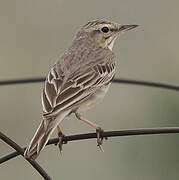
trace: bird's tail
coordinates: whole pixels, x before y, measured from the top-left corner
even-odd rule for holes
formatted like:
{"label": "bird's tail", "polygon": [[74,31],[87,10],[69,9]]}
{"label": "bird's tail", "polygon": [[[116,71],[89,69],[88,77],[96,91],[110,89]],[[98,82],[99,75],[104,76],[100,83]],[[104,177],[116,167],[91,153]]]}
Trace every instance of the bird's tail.
{"label": "bird's tail", "polygon": [[24,155],[26,158],[30,158],[35,159],[37,158],[40,152],[45,146],[54,130],[57,126],[56,120],[52,119],[43,119],[43,120],[39,126],[35,134],[26,150],[25,149]]}

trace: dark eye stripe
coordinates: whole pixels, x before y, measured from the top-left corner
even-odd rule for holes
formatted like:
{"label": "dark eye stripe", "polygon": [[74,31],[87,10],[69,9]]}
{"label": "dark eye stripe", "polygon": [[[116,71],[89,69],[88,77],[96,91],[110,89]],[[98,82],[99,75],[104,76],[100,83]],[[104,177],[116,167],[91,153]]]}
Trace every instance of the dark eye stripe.
{"label": "dark eye stripe", "polygon": [[115,32],[119,30],[117,29],[113,29],[115,28],[111,29],[113,28],[110,29],[111,32]]}

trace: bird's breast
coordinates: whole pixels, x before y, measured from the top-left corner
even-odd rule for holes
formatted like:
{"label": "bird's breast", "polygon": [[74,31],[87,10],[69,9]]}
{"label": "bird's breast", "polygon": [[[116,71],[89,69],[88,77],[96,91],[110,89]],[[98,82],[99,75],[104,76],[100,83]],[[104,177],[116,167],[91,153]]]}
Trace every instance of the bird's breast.
{"label": "bird's breast", "polygon": [[77,113],[80,113],[81,114],[89,110],[90,109],[96,104],[100,103],[103,99],[108,90],[111,83],[107,84],[109,85],[105,85],[100,88],[85,101],[82,103],[80,105],[77,109]]}

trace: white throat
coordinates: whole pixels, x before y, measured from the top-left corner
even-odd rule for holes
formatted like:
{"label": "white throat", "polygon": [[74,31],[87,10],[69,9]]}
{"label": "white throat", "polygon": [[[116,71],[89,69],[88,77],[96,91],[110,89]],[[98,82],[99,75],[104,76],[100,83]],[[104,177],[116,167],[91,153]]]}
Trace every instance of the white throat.
{"label": "white throat", "polygon": [[113,37],[110,37],[109,40],[108,48],[112,51],[112,50],[114,43],[115,39],[116,41],[117,36]]}

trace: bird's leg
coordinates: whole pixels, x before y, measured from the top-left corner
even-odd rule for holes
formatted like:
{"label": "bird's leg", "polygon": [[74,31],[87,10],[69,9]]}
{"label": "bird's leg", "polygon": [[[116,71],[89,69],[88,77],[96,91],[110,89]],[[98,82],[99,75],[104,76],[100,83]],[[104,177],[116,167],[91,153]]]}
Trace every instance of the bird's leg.
{"label": "bird's leg", "polygon": [[61,155],[62,153],[62,146],[64,142],[64,139],[65,135],[63,134],[59,125],[57,125],[57,129],[59,140],[58,145],[60,152]]}
{"label": "bird's leg", "polygon": [[103,130],[103,129],[94,123],[90,122],[89,120],[83,118],[83,116],[82,118],[80,114],[76,113],[75,112],[76,117],[80,120],[86,123],[92,127],[96,129],[97,139],[97,145],[102,152],[103,150],[101,146],[103,142],[103,136],[102,135],[104,131]]}

